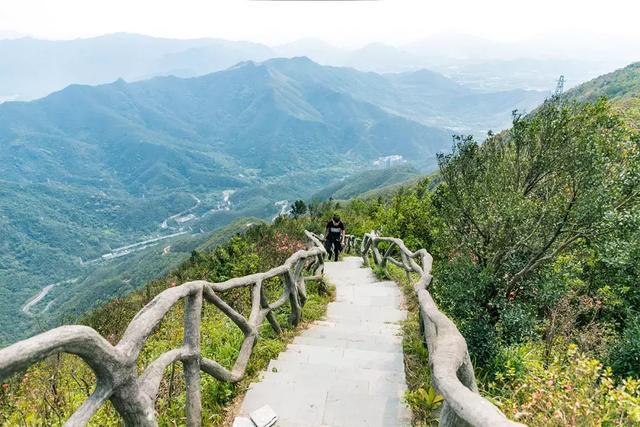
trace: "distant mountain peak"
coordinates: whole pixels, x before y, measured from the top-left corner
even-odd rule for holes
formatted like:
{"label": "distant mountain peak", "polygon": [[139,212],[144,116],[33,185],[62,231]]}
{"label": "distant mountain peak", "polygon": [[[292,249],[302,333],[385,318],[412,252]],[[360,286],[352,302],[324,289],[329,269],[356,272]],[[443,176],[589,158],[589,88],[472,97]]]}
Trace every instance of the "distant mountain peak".
{"label": "distant mountain peak", "polygon": [[265,65],[284,64],[309,65],[322,66],[312,60],[307,56],[295,56],[293,57],[280,57],[268,59],[261,63]]}
{"label": "distant mountain peak", "polygon": [[245,61],[242,61],[228,68],[228,70],[239,69],[239,68],[248,67],[254,67],[257,65],[255,61],[249,60]]}

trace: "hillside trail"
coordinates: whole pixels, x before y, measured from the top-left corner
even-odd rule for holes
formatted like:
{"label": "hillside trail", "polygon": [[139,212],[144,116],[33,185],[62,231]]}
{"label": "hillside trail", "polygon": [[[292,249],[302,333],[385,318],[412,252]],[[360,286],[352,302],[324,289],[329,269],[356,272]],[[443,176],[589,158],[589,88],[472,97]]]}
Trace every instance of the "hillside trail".
{"label": "hillside trail", "polygon": [[395,282],[377,280],[370,268],[362,268],[362,258],[346,257],[343,261],[325,263],[325,275],[336,288],[336,300],[328,305],[326,319],[315,322],[295,339],[279,357],[271,361],[266,371],[261,374],[261,381],[251,385],[241,405],[240,414],[245,416],[265,405],[269,405],[279,417],[276,427],[348,427],[410,426],[411,414],[403,399],[406,387],[400,322],[406,318],[406,312],[402,307],[402,294]]}

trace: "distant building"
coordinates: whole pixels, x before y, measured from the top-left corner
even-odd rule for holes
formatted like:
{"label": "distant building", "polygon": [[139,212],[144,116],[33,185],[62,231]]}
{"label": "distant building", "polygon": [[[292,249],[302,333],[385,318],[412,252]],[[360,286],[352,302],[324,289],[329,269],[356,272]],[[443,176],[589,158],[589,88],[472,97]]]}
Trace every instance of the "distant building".
{"label": "distant building", "polygon": [[401,164],[406,163],[406,162],[401,155],[391,155],[389,156],[381,157],[374,161],[373,164],[375,167],[383,169],[389,168]]}

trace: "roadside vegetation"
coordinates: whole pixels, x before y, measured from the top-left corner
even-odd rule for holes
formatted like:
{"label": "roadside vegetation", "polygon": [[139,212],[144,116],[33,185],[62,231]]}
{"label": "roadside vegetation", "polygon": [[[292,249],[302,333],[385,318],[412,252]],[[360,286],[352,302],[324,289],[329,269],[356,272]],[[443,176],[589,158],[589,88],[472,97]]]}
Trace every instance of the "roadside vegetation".
{"label": "roadside vegetation", "polygon": [[[138,311],[157,294],[168,288],[195,279],[203,279],[215,282],[267,270],[281,264],[296,251],[305,247],[303,232],[309,221],[281,218],[273,225],[259,224],[232,238],[226,243],[206,252],[193,251],[189,260],[168,275],[123,298],[111,302],[92,312],[83,319],[82,323],[94,328],[113,344],[117,342],[128,324]],[[90,369],[77,356],[59,355],[47,359],[1,385],[0,392],[0,425],[60,426],[93,391],[95,379]],[[202,374],[203,425],[225,425],[234,401],[269,363],[306,324],[294,329],[286,327],[289,307],[285,305],[276,314],[283,328],[283,334],[277,337],[268,325],[263,326],[244,379],[235,385],[218,381],[207,375]],[[204,304],[201,332],[203,354],[230,369],[236,359],[243,337],[238,327],[212,305]],[[184,384],[180,362],[169,366],[162,382],[156,405],[159,424],[165,426],[184,425]],[[140,370],[163,352],[181,346],[183,333],[183,305],[178,303],[167,315],[160,326],[147,342],[139,359]],[[331,297],[318,282],[308,282],[308,299],[303,309],[303,321],[307,322],[321,318]],[[238,311],[246,315],[251,308],[248,289],[237,289],[224,294],[223,298]],[[92,419],[91,426],[119,426],[120,421],[114,408],[108,402]],[[266,283],[267,291],[272,300],[279,297],[282,286],[278,278]]]}
{"label": "roadside vegetation", "polygon": [[[640,167],[640,135],[604,100],[580,104],[553,98],[528,116],[515,115],[512,130],[488,137],[482,145],[470,137],[456,137],[452,154],[440,156],[438,174],[389,193],[343,202],[327,201],[297,202],[291,219],[279,218],[273,226],[259,225],[209,253],[194,252],[184,265],[164,279],[92,313],[85,321],[114,343],[142,305],[164,288],[195,278],[219,281],[277,266],[300,246],[303,228],[320,233],[330,214],[339,213],[349,232],[358,236],[375,229],[383,235],[402,238],[409,249],[426,248],[434,257],[434,278],[430,290],[440,309],[452,319],[466,339],[481,393],[497,405],[509,418],[533,426],[640,425]],[[94,381],[80,363],[68,356],[49,360],[3,386],[0,397],[0,422],[56,425],[86,398]],[[415,426],[433,425],[441,400],[430,386],[428,355],[420,339],[417,306],[406,277],[392,268],[375,273],[390,276],[403,285],[410,314],[404,325],[405,368],[409,389],[406,399],[413,409]],[[283,348],[291,330],[281,340],[266,331],[252,358],[248,379],[234,386],[207,379],[203,381],[206,424],[220,425],[225,417],[225,409],[263,366]],[[227,367],[239,349],[240,332],[214,310],[206,310],[203,322],[203,350]],[[180,424],[184,400],[178,364],[166,374],[158,402],[159,420],[164,425]],[[141,365],[181,341],[181,307],[176,307],[144,349]],[[329,297],[313,291],[304,313],[308,321],[322,315]],[[224,298],[243,312],[248,306],[247,294],[231,292]],[[113,410],[106,406],[96,418],[96,425],[115,425]],[[278,313],[284,323],[287,312]]]}
{"label": "roadside vegetation", "polygon": [[[401,189],[389,197],[371,197],[324,209],[338,211],[352,234],[360,235],[374,229],[384,235],[402,238],[410,249],[426,248],[434,257],[434,278],[430,289],[440,308],[454,321],[466,339],[482,393],[513,419],[533,426],[562,425],[634,425],[640,423],[640,169],[640,136],[604,99],[582,104],[551,98],[530,116],[515,115],[512,130],[488,137],[482,145],[470,137],[456,137],[452,154],[440,156],[438,175]],[[430,424],[437,401],[430,393],[426,351],[419,346],[411,328],[417,328],[416,308],[408,292],[408,305],[411,313],[405,325],[405,345],[407,376],[410,388],[406,398],[413,408],[416,425]]]}

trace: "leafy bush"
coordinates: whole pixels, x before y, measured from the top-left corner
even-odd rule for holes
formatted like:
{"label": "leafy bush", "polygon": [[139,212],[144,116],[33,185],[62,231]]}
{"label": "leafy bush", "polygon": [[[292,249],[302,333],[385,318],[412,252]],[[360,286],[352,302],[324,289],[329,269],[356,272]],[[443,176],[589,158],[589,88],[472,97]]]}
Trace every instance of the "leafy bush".
{"label": "leafy bush", "polygon": [[[278,266],[282,260],[304,245],[298,235],[291,237],[301,226],[298,221],[286,219],[272,226],[259,226],[245,234],[234,237],[227,243],[210,252],[195,251],[183,265],[163,279],[149,283],[145,288],[108,304],[92,312],[84,319],[84,323],[94,328],[113,344],[117,341],[135,314],[156,295],[166,289],[194,279],[204,279],[217,282]],[[63,354],[51,357],[31,367],[22,375],[16,375],[4,384],[0,384],[0,425],[61,425],[90,394],[95,386],[94,375],[84,362],[75,356]],[[247,369],[247,377],[237,384],[223,383],[207,375],[202,375],[203,425],[222,425],[225,421],[225,407],[246,389],[250,383],[302,328],[292,329],[286,326],[289,308],[286,304],[274,313],[285,330],[281,336],[276,336],[267,324],[263,325]],[[215,307],[205,304],[201,323],[202,353],[230,369],[238,355],[243,336],[238,327]],[[180,362],[167,369],[160,385],[156,407],[159,425],[184,425],[184,383]],[[139,366],[141,370],[164,352],[181,346],[184,320],[183,304],[178,303],[168,312],[161,325],[146,342],[139,358]],[[307,285],[307,300],[303,310],[303,320],[310,321],[322,318],[330,298],[317,282],[310,281]],[[233,308],[247,316],[250,309],[249,294],[246,289],[233,289],[221,295]],[[117,426],[121,423],[115,410],[108,401],[91,420],[91,425]],[[279,297],[283,286],[278,278],[263,283],[269,300]]]}
{"label": "leafy bush", "polygon": [[640,379],[640,315],[631,322],[622,335],[614,345],[609,355],[609,362],[614,372],[620,376],[633,376]]}
{"label": "leafy bush", "polygon": [[405,399],[412,410],[415,417],[421,420],[425,423],[435,423],[436,419],[434,415],[440,408],[444,400],[442,396],[438,394],[432,386],[427,389],[421,387],[414,390],[410,390],[406,392]]}
{"label": "leafy bush", "polygon": [[497,317],[497,306],[493,306],[492,302],[495,297],[493,293],[495,278],[483,268],[475,263],[470,257],[460,256],[453,259],[448,263],[437,263],[434,267],[433,295],[440,308],[454,320],[466,340],[471,357],[475,364],[482,366],[486,365],[494,358],[498,348],[498,337],[496,329]]}
{"label": "leafy bush", "polygon": [[604,367],[598,360],[590,358],[579,352],[576,346],[569,346],[568,351],[555,353],[549,365],[544,363],[544,352],[541,346],[528,344],[522,346],[505,349],[498,359],[499,370],[493,381],[489,383],[486,391],[493,396],[496,402],[507,416],[531,426],[598,426],[637,425],[640,421],[640,381],[628,378],[616,385],[610,369]]}

